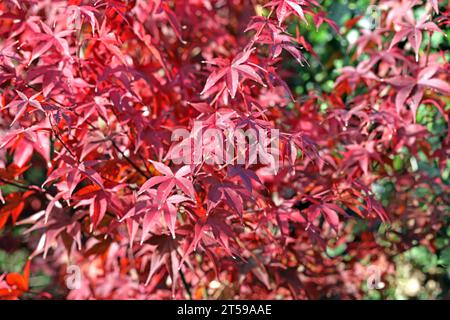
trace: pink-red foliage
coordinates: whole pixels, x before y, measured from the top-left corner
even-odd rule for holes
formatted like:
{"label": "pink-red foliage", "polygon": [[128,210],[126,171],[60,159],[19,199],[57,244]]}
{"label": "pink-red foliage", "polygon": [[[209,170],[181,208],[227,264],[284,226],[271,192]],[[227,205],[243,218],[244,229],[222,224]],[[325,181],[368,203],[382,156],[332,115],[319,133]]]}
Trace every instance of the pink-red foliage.
{"label": "pink-red foliage", "polygon": [[[365,30],[356,44],[357,67],[344,67],[331,94],[312,92],[300,97],[292,93],[284,79],[283,60],[292,59],[307,68],[306,51],[318,56],[302,36],[307,25],[324,23],[339,31],[316,1],[199,0],[99,1],[4,0],[0,4],[0,184],[16,186],[16,191],[5,196],[0,212],[0,229],[9,221],[27,226],[26,239],[33,248],[31,264],[48,264],[63,283],[66,266],[76,264],[82,269],[82,287],[68,292],[67,298],[187,298],[237,298],[320,298],[324,294],[361,298],[360,285],[366,277],[358,261],[378,249],[372,234],[368,233],[354,246],[351,237],[352,220],[365,219],[371,224],[400,218],[410,212],[418,213],[408,199],[411,185],[422,185],[432,191],[436,185],[449,188],[421,173],[392,171],[392,156],[405,147],[414,155],[421,150],[444,166],[449,154],[450,135],[446,137],[440,150],[430,150],[425,129],[414,122],[419,104],[438,108],[448,120],[443,97],[450,95],[449,66],[443,55],[427,53],[422,34],[442,32],[438,25],[449,24],[445,15],[439,16],[437,1],[427,1],[425,15],[417,22],[410,11],[417,1],[383,1],[383,25],[375,31]],[[173,129],[192,129],[195,120],[201,120],[205,129],[256,128],[280,130],[280,169],[271,174],[264,165],[224,166],[209,164],[175,165],[167,156],[179,142],[170,141]],[[385,209],[375,196],[371,186],[387,177],[397,182],[397,197]],[[0,279],[0,296],[18,296],[28,289],[27,275],[10,275]],[[337,239],[335,245],[345,242],[355,258],[342,268],[341,258],[329,258],[324,254],[328,241]],[[38,165],[47,170],[43,185],[26,184],[23,172]],[[375,255],[373,262],[389,273],[388,257]],[[296,19],[303,22],[295,34],[287,32],[288,23]],[[432,217],[425,216],[417,225],[424,230]],[[21,217],[24,207],[33,206],[34,214]],[[440,214],[442,199],[435,199],[435,214]],[[3,289],[15,285],[14,291]]]}

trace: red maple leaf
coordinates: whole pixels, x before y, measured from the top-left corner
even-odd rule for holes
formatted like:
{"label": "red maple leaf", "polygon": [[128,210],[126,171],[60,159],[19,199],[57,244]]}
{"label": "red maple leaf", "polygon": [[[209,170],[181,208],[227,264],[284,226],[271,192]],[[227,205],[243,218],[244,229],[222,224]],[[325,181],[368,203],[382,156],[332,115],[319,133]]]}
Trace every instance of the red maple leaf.
{"label": "red maple leaf", "polygon": [[410,106],[414,121],[416,116],[416,111],[422,99],[426,89],[432,89],[444,94],[450,94],[450,85],[445,81],[435,77],[433,77],[439,69],[439,65],[431,65],[420,70],[415,77],[406,75],[393,77],[384,81],[399,89],[396,95],[395,103],[398,113],[400,111],[409,97],[411,101]]}
{"label": "red maple leaf", "polygon": [[255,70],[255,65],[248,62],[251,54],[254,50],[253,48],[239,54],[231,61],[228,59],[215,59],[208,62],[208,63],[216,66],[220,69],[213,71],[207,80],[204,88],[200,94],[210,94],[215,88],[214,87],[220,83],[226,86],[232,98],[235,98],[238,88],[240,80],[250,79],[263,85],[264,85],[261,78]]}
{"label": "red maple leaf", "polygon": [[[402,28],[396,32],[392,40],[390,46],[390,50],[407,36],[408,40],[415,52],[417,62],[419,59],[419,51],[422,41],[423,37],[422,32],[427,31],[431,33],[436,32],[444,32],[434,23],[427,20],[431,17],[425,14],[416,22],[408,18],[406,22],[400,22],[396,23]],[[410,17],[407,14],[406,18]]]}
{"label": "red maple leaf", "polygon": [[146,181],[139,190],[139,195],[147,191],[155,185],[159,185],[157,192],[157,201],[159,206],[162,206],[166,201],[175,186],[179,187],[184,193],[193,199],[195,199],[195,191],[192,183],[186,176],[191,173],[191,168],[187,165],[182,167],[174,174],[170,168],[162,163],[153,161],[151,161],[153,165],[157,171],[163,174],[163,176],[155,176]]}

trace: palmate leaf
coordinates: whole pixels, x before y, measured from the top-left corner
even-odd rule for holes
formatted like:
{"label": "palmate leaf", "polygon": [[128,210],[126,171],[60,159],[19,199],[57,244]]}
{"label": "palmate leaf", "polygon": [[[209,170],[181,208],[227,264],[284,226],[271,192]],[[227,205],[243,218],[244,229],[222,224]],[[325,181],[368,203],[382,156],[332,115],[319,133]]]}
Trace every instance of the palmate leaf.
{"label": "palmate leaf", "polygon": [[423,36],[422,32],[427,31],[431,33],[438,32],[444,33],[437,25],[429,20],[429,16],[423,15],[417,22],[410,20],[406,22],[399,22],[398,25],[402,28],[397,32],[395,33],[389,48],[391,49],[406,37],[408,38],[408,42],[410,43],[415,52],[417,62],[419,58],[419,50],[422,42]]}
{"label": "palmate leaf", "polygon": [[450,86],[447,82],[436,77],[434,77],[440,67],[437,65],[431,65],[420,70],[415,78],[410,76],[399,76],[384,80],[388,83],[398,88],[398,92],[396,95],[395,103],[398,113],[400,111],[409,97],[411,100],[411,111],[415,121],[417,108],[422,100],[426,89],[431,89],[443,94],[450,95]]}
{"label": "palmate leaf", "polygon": [[280,25],[283,23],[286,17],[292,14],[296,15],[303,21],[307,24],[307,21],[304,14],[302,7],[305,4],[310,1],[286,0],[277,0],[271,1],[264,6],[271,7],[272,9],[276,8],[276,13],[279,24]]}
{"label": "palmate leaf", "polygon": [[222,82],[224,82],[232,98],[234,99],[238,90],[238,86],[241,79],[249,79],[263,85],[262,79],[255,70],[255,67],[248,62],[250,56],[254,49],[249,49],[239,54],[230,62],[227,60],[217,59],[207,62],[210,64],[215,65],[219,68],[212,72],[208,78],[201,94],[207,94],[211,92],[213,88]]}
{"label": "palmate leaf", "polygon": [[191,172],[190,166],[184,166],[180,168],[174,175],[171,169],[162,163],[152,161],[152,163],[155,168],[159,172],[163,174],[163,176],[156,176],[151,178],[143,184],[139,191],[139,195],[156,185],[159,185],[157,192],[157,197],[159,205],[163,205],[169,196],[175,186],[179,187],[182,191],[192,199],[195,199],[195,191],[192,183],[186,176]]}
{"label": "palmate leaf", "polygon": [[[54,292],[66,299],[325,299],[367,299],[367,263],[384,271],[381,279],[395,279],[399,254],[417,243],[440,257],[446,232],[449,146],[448,124],[449,70],[441,30],[450,23],[449,12],[437,1],[380,1],[382,18],[374,31],[365,30],[362,15],[345,20],[354,12],[364,13],[367,3],[353,3],[353,9],[335,1],[291,0],[240,1],[180,0],[121,1],[117,0],[55,2],[0,0],[0,202],[0,243],[4,252],[30,252],[31,270],[37,274],[49,273],[51,293],[29,282],[25,274],[0,275],[0,298],[49,298]],[[237,154],[246,156],[241,166],[237,158],[221,163],[219,139],[194,144],[200,135],[216,130],[226,143],[235,142],[228,131],[254,129],[271,135],[261,143],[266,151],[259,156],[246,144]],[[64,286],[69,263],[82,273],[78,284],[71,289]],[[383,297],[395,299],[400,289],[376,291]],[[187,160],[175,153],[182,147],[188,154]],[[435,273],[437,293],[440,274]],[[418,296],[428,296],[430,289]]]}

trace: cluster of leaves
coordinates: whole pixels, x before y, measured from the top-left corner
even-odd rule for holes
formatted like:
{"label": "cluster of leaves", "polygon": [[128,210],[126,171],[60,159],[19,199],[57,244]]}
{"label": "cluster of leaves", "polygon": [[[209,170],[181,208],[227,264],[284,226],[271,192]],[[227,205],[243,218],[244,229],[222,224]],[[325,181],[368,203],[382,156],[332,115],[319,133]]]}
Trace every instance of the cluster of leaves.
{"label": "cluster of leaves", "polygon": [[[436,252],[438,234],[448,234],[449,155],[448,104],[450,94],[448,52],[431,49],[431,38],[449,23],[449,9],[443,12],[436,1],[378,1],[382,23],[373,30],[363,29],[354,46],[351,64],[342,68],[331,91],[309,89],[301,95],[290,91],[297,75],[287,64],[293,61],[304,71],[320,55],[308,40],[311,28],[329,28],[337,39],[355,28],[362,17],[355,17],[341,27],[327,16],[326,7],[314,0],[235,1],[227,0],[116,0],[93,1],[7,0],[0,3],[0,158],[0,230],[25,225],[20,246],[32,247],[31,267],[52,270],[54,279],[62,284],[68,265],[77,265],[82,273],[80,286],[63,294],[72,299],[224,298],[362,298],[369,265],[379,266],[384,280],[395,271],[393,257],[419,243]],[[170,140],[174,129],[192,129],[199,119],[204,126],[199,130],[216,129],[225,133],[230,128],[280,129],[280,169],[275,173],[262,164],[220,165],[204,162],[178,166],[169,157],[182,142]],[[0,297],[18,298],[28,290],[29,262],[22,274],[12,273],[0,278]],[[430,132],[424,122],[427,112],[447,125],[444,134]],[[374,231],[390,222],[390,228],[377,237]],[[433,170],[417,168],[429,164]],[[390,196],[379,195],[390,190]],[[201,152],[209,152],[206,144]]]}

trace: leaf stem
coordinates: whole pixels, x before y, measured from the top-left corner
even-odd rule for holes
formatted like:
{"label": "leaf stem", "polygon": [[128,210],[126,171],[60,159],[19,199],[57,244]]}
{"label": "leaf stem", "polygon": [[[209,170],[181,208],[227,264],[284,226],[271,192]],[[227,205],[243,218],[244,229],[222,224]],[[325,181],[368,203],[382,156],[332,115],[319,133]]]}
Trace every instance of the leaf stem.
{"label": "leaf stem", "polygon": [[192,300],[192,295],[189,284],[187,282],[185,278],[184,274],[182,270],[179,270],[180,276],[180,277],[187,292],[189,299]]}

